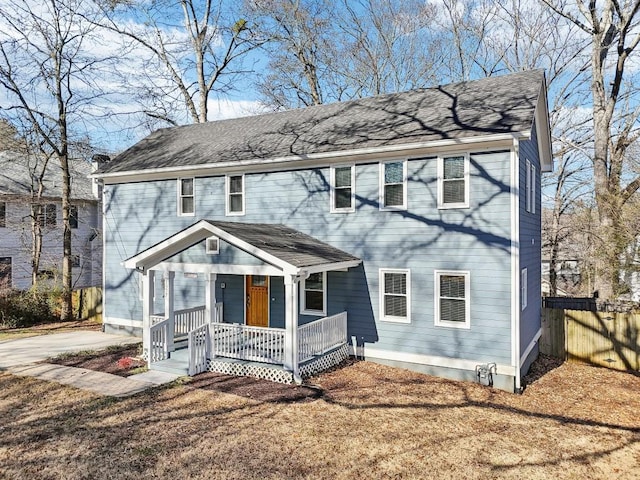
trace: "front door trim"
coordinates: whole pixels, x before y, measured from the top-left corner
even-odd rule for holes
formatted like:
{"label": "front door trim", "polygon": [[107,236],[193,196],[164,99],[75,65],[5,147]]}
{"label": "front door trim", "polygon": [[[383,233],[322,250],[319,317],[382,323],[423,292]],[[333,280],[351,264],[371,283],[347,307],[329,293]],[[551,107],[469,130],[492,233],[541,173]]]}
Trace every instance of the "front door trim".
{"label": "front door trim", "polygon": [[[243,294],[244,325],[248,325],[247,310],[247,306],[246,302],[248,293],[247,287],[249,280],[254,275],[244,275],[244,296]],[[266,327],[270,327],[270,309],[271,289],[271,285],[270,276],[266,275],[267,283],[267,292],[266,305],[267,319],[267,323]]]}

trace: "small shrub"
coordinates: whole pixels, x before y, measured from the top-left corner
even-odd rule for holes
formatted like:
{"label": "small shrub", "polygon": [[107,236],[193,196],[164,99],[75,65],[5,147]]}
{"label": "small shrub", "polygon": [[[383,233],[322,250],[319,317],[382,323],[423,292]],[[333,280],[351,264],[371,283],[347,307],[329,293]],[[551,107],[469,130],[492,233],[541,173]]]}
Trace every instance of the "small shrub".
{"label": "small shrub", "polygon": [[124,357],[120,359],[119,359],[117,363],[119,368],[122,369],[126,370],[130,369],[133,365],[133,359],[129,357]]}
{"label": "small shrub", "polygon": [[51,292],[37,291],[27,291],[10,290],[4,291],[0,295],[0,326],[6,328],[22,328],[44,323],[59,321],[59,319],[54,313],[53,307],[57,301]]}

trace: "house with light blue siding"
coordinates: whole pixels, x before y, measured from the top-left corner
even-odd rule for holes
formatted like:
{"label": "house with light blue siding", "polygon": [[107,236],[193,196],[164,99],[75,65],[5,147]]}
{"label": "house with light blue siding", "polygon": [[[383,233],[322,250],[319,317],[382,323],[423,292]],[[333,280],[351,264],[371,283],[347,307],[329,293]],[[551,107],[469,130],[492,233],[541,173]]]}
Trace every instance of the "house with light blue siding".
{"label": "house with light blue siding", "polygon": [[127,332],[142,336],[144,353],[151,367],[193,374],[208,370],[237,375],[252,375],[284,382],[300,381],[351,356],[446,377],[480,382],[511,391],[521,389],[521,379],[538,353],[541,303],[541,230],[540,173],[553,170],[545,79],[542,70],[516,74],[294,110],[158,130],[100,167],[96,176],[103,182],[104,280],[103,326],[107,332]]}

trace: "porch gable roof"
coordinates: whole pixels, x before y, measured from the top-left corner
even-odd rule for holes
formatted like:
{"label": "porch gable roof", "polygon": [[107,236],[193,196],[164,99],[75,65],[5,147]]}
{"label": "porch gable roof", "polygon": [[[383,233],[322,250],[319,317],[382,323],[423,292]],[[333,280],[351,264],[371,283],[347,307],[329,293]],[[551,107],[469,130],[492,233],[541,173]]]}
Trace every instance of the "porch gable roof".
{"label": "porch gable roof", "polygon": [[209,237],[215,236],[236,247],[290,274],[298,274],[303,271],[309,273],[353,267],[361,263],[360,259],[304,233],[280,224],[263,224],[201,220],[179,232],[125,260],[122,264],[128,268],[146,271],[163,261],[187,249]]}

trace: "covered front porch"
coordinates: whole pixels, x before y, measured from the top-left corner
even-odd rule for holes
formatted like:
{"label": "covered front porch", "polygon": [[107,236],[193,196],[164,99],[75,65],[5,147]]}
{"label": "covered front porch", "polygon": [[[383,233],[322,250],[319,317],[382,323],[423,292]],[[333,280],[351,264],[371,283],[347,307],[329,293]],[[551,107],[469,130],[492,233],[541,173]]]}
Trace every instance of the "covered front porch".
{"label": "covered front porch", "polygon": [[[189,375],[210,371],[236,375],[249,375],[287,383],[296,382],[336,364],[347,357],[347,311],[332,312],[327,307],[327,271],[344,271],[360,263],[359,259],[304,234],[280,225],[252,224],[203,220],[123,262],[129,268],[134,268],[142,275],[143,321],[143,343],[144,353],[151,369],[172,368]],[[176,274],[204,277],[204,303],[190,308],[174,309]],[[200,262],[192,262],[194,255],[184,255],[190,249],[206,250],[211,239],[215,241],[219,254],[200,258]],[[156,313],[155,290],[157,277],[162,278],[163,292],[162,313]],[[221,289],[227,288],[237,302],[218,301]],[[308,311],[314,308],[317,315],[318,319],[309,318]],[[223,279],[236,279],[230,288]],[[239,311],[237,298],[244,304]],[[283,308],[277,309],[271,305],[281,304]],[[301,315],[300,301],[305,310]],[[232,257],[236,263],[227,262]]]}

